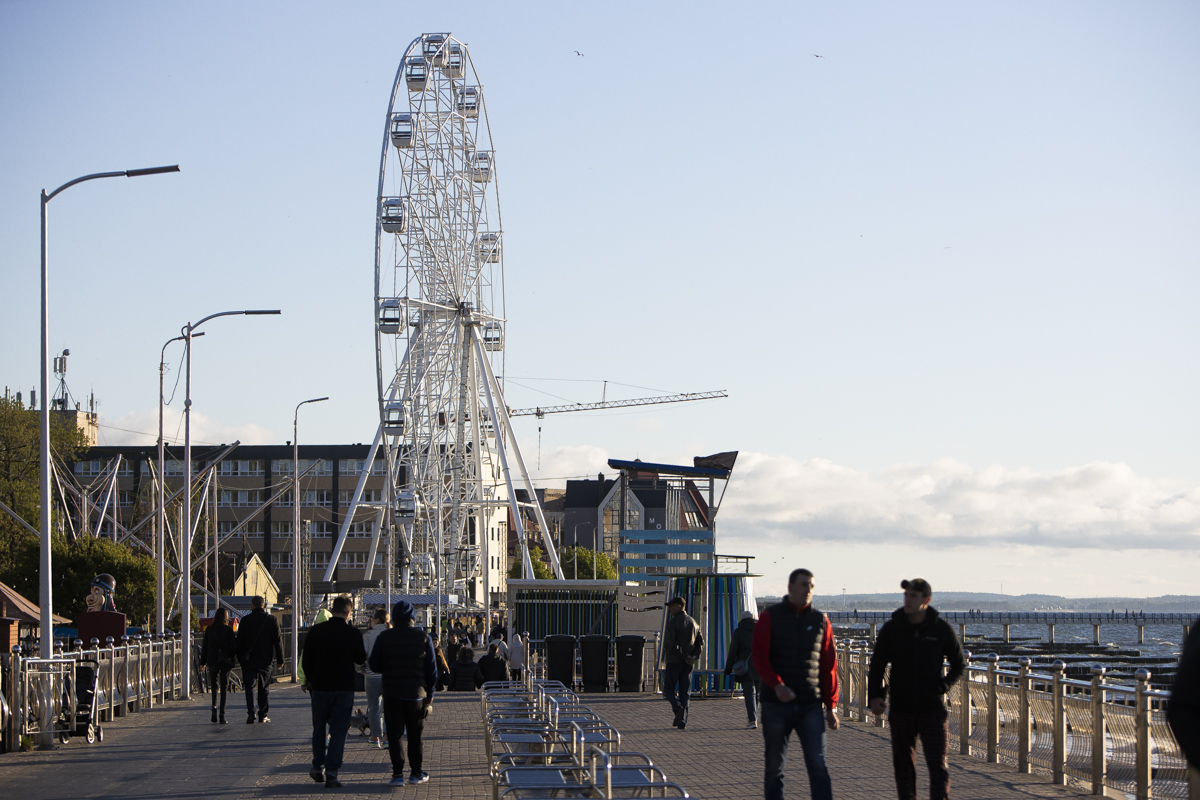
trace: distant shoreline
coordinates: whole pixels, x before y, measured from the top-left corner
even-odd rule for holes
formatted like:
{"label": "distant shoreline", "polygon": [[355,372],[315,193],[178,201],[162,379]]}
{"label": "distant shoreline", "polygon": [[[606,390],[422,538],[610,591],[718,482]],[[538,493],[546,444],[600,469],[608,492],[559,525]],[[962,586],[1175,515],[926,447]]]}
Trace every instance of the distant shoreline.
{"label": "distant shoreline", "polygon": [[[1192,613],[1200,616],[1200,596],[1167,595],[1147,598],[1118,597],[1073,598],[1043,594],[1009,595],[978,592],[935,592],[932,599],[934,607],[947,611],[964,611],[973,609],[987,611],[1115,611],[1122,613],[1127,610],[1160,613]],[[818,608],[828,610],[892,610],[901,606],[901,592],[888,593],[815,595],[812,603]],[[755,598],[760,605],[779,601],[779,595],[760,595]]]}

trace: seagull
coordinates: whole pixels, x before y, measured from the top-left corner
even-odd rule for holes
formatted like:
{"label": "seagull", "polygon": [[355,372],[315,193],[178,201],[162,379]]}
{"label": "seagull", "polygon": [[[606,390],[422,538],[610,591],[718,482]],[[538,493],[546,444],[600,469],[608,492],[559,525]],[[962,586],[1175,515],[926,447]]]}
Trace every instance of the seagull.
{"label": "seagull", "polygon": [[824,58],[824,56],[823,55],[815,54],[811,54],[816,58]]}
{"label": "seagull", "polygon": [[580,52],[576,50],[574,51],[577,56],[584,57],[584,54],[580,53]]}

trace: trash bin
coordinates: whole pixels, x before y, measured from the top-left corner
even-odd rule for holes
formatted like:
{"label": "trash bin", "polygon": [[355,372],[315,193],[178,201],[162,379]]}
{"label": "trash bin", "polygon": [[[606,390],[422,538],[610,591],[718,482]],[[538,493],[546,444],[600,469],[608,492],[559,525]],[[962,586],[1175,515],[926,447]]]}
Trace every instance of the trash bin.
{"label": "trash bin", "polygon": [[583,636],[580,640],[582,683],[584,692],[608,692],[608,676],[609,656],[611,641],[607,635],[592,634]]}
{"label": "trash bin", "polygon": [[644,637],[637,635],[623,635],[616,638],[616,666],[618,690],[624,692],[640,692],[643,680],[643,655],[645,643]]}
{"label": "trash bin", "polygon": [[562,634],[548,635],[545,640],[546,674],[547,679],[560,681],[567,689],[573,689],[574,685],[576,637]]}

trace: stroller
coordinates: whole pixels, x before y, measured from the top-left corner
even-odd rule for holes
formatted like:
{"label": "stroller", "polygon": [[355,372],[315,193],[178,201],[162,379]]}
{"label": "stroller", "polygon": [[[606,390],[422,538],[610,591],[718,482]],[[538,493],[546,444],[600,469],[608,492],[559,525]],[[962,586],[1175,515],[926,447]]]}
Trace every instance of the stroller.
{"label": "stroller", "polygon": [[86,741],[91,744],[98,740],[103,742],[103,730],[98,721],[97,714],[97,695],[98,663],[94,661],[79,661],[75,668],[75,698],[76,706],[74,720],[76,725],[72,735],[86,737]]}

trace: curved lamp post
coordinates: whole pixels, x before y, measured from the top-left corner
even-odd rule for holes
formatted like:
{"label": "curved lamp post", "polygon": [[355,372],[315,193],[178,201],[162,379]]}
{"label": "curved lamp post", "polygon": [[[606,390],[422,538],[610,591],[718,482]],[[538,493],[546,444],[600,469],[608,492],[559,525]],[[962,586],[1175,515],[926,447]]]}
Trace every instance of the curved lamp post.
{"label": "curved lamp post", "polygon": [[293,547],[291,637],[291,678],[293,683],[297,682],[299,653],[298,638],[300,622],[301,604],[300,591],[302,583],[300,556],[300,502],[298,444],[298,414],[300,407],[306,404],[327,401],[329,397],[321,397],[300,402],[295,408],[294,421],[293,454],[293,524],[292,541]]}
{"label": "curved lamp post", "polygon": [[[178,165],[92,174],[69,181],[51,192],[41,191],[40,198],[41,233],[41,325],[40,376],[42,403],[40,418],[40,530],[41,536],[40,559],[40,655],[44,658],[53,657],[53,627],[51,575],[51,497],[49,400],[48,311],[48,203],[61,192],[79,183],[96,179],[115,177],[134,177],[180,171]],[[44,732],[43,738],[51,736]]]}
{"label": "curved lamp post", "polygon": [[215,313],[202,318],[198,323],[184,325],[180,332],[186,343],[186,383],[184,407],[185,435],[184,478],[185,482],[184,503],[184,523],[180,535],[180,558],[182,562],[181,601],[181,629],[183,641],[182,699],[190,699],[191,657],[191,646],[192,642],[190,624],[191,598],[192,484],[190,425],[191,395],[191,340],[199,335],[194,332],[207,321],[219,317],[235,315],[280,315],[281,310],[240,310]]}

